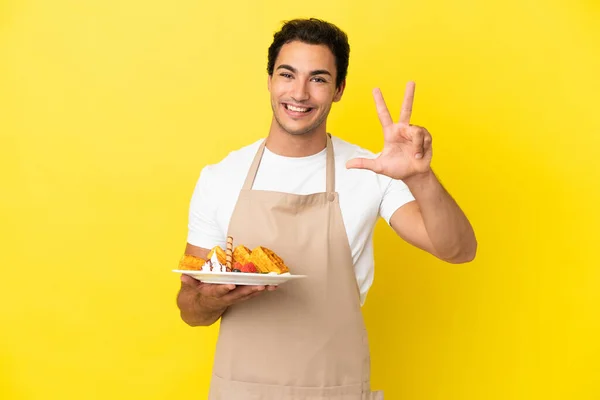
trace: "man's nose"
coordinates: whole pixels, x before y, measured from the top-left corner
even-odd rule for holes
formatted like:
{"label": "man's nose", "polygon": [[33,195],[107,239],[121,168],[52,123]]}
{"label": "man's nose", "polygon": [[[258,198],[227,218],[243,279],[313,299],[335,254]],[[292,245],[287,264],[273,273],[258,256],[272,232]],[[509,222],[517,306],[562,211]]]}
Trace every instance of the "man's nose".
{"label": "man's nose", "polygon": [[308,100],[310,96],[309,94],[307,82],[303,81],[304,80],[297,79],[294,83],[293,91],[292,92],[292,96],[293,100],[299,102],[306,101]]}

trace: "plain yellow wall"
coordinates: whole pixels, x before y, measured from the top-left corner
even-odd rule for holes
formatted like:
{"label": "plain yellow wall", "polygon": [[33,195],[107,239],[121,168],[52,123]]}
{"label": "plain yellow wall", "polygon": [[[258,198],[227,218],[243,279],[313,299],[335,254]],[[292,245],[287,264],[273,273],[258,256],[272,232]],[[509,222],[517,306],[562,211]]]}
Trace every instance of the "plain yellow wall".
{"label": "plain yellow wall", "polygon": [[266,72],[266,49],[282,20],[317,15],[347,30],[352,47],[347,90],[342,101],[334,106],[328,128],[334,134],[378,152],[383,142],[370,89],[380,86],[393,113],[397,116],[407,79],[418,82],[412,123],[426,126],[434,137],[434,169],[474,223],[480,245],[477,262],[457,266],[443,263],[401,242],[383,222],[376,229],[376,281],[363,309],[372,341],[373,385],[392,400],[559,399],[600,399],[600,270],[596,254],[600,213],[600,137],[600,6],[594,1],[454,1],[382,1],[351,5],[347,1],[261,2],[3,0],[0,4],[0,312],[0,399],[206,399],[217,327],[193,330],[180,321],[174,301],[180,278],[172,272],[185,246],[188,202],[201,167],[267,134],[270,118]]}

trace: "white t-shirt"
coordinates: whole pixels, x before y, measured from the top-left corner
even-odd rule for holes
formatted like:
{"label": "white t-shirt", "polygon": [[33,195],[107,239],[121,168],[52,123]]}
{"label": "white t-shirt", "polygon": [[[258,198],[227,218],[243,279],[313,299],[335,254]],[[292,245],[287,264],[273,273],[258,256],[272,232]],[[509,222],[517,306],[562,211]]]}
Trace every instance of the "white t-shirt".
{"label": "white t-shirt", "polygon": [[[365,170],[347,169],[345,165],[348,160],[356,157],[375,158],[375,154],[332,135],[335,160],[335,189],[339,194],[339,202],[352,254],[357,282],[363,305],[374,277],[373,235],[374,227],[379,215],[389,224],[390,218],[398,208],[415,199],[404,182]],[[228,226],[240,192],[254,157],[263,139],[232,152],[217,164],[208,165],[202,169],[191,199],[187,242],[193,245],[209,249],[217,245],[225,249]],[[252,189],[274,191],[298,194],[312,194],[326,191],[326,149],[307,157],[284,157],[273,153],[266,148]]]}

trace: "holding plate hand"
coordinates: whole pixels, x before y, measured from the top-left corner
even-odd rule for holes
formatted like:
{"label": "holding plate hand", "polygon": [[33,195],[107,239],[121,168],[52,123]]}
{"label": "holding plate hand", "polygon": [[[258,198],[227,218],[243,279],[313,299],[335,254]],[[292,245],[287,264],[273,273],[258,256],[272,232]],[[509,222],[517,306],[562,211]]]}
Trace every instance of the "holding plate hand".
{"label": "holding plate hand", "polygon": [[402,180],[415,175],[429,172],[432,155],[432,137],[425,128],[410,124],[415,88],[415,82],[409,82],[406,87],[405,95],[400,115],[399,121],[394,123],[381,92],[378,88],[373,91],[378,116],[383,129],[384,137],[384,147],[380,155],[376,159],[356,158],[348,161],[346,165],[348,169],[367,169],[379,174]]}
{"label": "holding plate hand", "polygon": [[[186,275],[181,275],[181,289],[177,299],[178,305],[191,304],[192,307],[182,307],[181,317],[191,326],[206,325],[210,325],[216,321],[229,306],[246,301],[261,294],[263,291],[274,291],[278,287],[274,286],[255,285],[253,286],[238,286],[231,284],[210,284],[199,281]],[[187,309],[189,308],[193,311],[191,312]]]}

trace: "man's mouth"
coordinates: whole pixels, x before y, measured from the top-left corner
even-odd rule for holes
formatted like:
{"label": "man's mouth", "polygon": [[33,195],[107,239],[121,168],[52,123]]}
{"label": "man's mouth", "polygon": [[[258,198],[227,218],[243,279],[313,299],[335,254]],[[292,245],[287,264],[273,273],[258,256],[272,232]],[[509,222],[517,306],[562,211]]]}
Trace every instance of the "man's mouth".
{"label": "man's mouth", "polygon": [[285,109],[291,113],[296,114],[305,114],[310,112],[314,108],[297,106],[285,103],[283,105]]}

